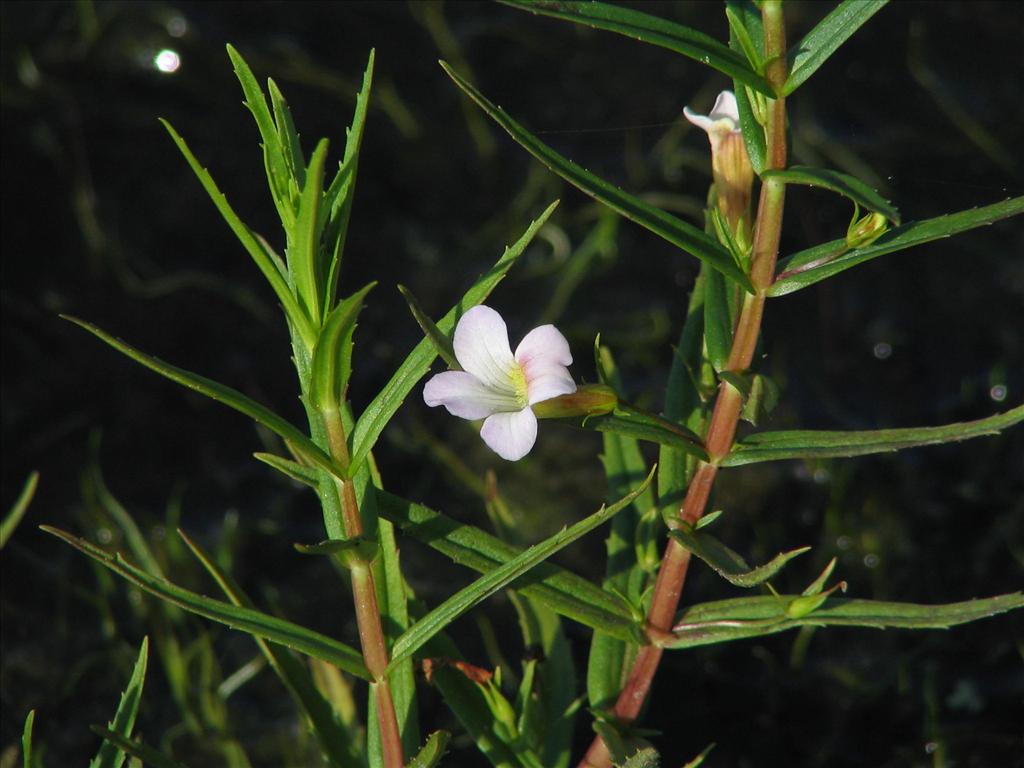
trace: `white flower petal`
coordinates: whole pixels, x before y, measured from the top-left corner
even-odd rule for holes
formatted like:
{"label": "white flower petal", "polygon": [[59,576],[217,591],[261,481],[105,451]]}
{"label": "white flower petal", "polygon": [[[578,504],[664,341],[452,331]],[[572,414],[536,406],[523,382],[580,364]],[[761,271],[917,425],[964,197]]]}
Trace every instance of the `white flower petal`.
{"label": "white flower petal", "polygon": [[532,405],[562,395],[575,393],[577,389],[576,385],[567,368],[556,364],[548,364],[544,365],[534,365],[527,375],[527,383],[528,403]]}
{"label": "white flower petal", "polygon": [[534,360],[543,358],[567,367],[573,362],[568,342],[563,335],[552,325],[548,324],[533,329],[525,336],[518,346],[515,353],[515,361],[525,368]]}
{"label": "white flower petal", "polygon": [[737,101],[733,92],[726,89],[720,93],[708,117],[713,121],[728,119],[732,121],[735,126],[739,124],[739,117]]}
{"label": "white flower petal", "polygon": [[564,394],[569,394],[576,391],[576,386],[566,366],[573,362],[567,339],[552,325],[544,325],[530,331],[518,346],[515,355],[516,362],[521,366],[527,383],[528,402],[530,405]]}
{"label": "white flower petal", "polygon": [[537,433],[537,420],[532,410],[528,407],[518,412],[495,413],[485,420],[481,430],[481,436],[485,442],[493,451],[506,460],[515,461],[524,457],[532,448],[535,442]]}
{"label": "white flower petal", "polygon": [[[434,376],[424,385],[423,396],[427,405],[433,407],[444,405],[451,414],[466,419],[482,419],[508,406],[508,400],[487,387],[469,373],[456,371],[445,371]],[[515,401],[511,400],[511,405],[515,408]]]}
{"label": "white flower petal", "polygon": [[496,311],[482,304],[468,310],[458,322],[453,339],[455,355],[463,369],[491,388],[507,393],[514,393],[514,384],[511,373],[516,365],[509,344],[506,324]]}

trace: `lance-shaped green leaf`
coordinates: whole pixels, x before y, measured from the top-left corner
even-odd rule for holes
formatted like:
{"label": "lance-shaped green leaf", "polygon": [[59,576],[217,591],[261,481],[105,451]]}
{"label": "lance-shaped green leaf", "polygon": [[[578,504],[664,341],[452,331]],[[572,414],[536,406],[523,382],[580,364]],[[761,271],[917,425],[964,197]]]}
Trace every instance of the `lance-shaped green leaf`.
{"label": "lance-shaped green leaf", "polygon": [[577,23],[603,30],[615,32],[640,41],[666,48],[696,60],[747,84],[768,96],[775,95],[763,77],[753,70],[744,58],[710,36],[688,27],[617,4],[598,2],[566,2],[558,0],[501,0],[504,4],[534,13]]}
{"label": "lance-shaped green leaf", "polygon": [[22,519],[30,504],[38,485],[39,471],[33,471],[28,477],[17,499],[0,524],[0,550],[4,547]]}
{"label": "lance-shaped green leaf", "polygon": [[[255,636],[254,640],[272,668],[306,716],[323,753],[334,766],[358,764],[361,758],[352,734],[340,723],[331,705],[316,686],[307,667],[286,649]],[[255,611],[254,603],[231,576],[219,568],[205,550],[179,529],[178,534],[218,585],[233,605]]]}
{"label": "lance-shaped green leaf", "polygon": [[309,318],[305,315],[288,284],[287,278],[275,257],[260,237],[253,233],[237,215],[207,170],[201,165],[184,140],[168,122],[160,119],[223,218],[266,278],[285,311],[289,320],[296,328],[307,347],[311,348],[315,337]]}
{"label": "lance-shaped green leaf", "polygon": [[1024,404],[1004,413],[977,420],[934,427],[904,428],[860,431],[826,431],[802,430],[755,433],[738,442],[727,457],[722,460],[721,466],[737,466],[754,463],[791,459],[848,457],[895,451],[915,447],[953,442],[989,435],[994,435],[1024,420]]}
{"label": "lance-shaped green leaf", "polygon": [[109,345],[149,369],[179,384],[202,394],[248,416],[284,439],[305,459],[337,477],[345,478],[345,471],[322,451],[306,436],[286,420],[234,389],[212,380],[185,370],[148,355],[87,322],[74,317],[62,315],[62,317],[90,332]]}
{"label": "lance-shaped green leaf", "polygon": [[321,289],[318,283],[317,262],[320,252],[320,236],[325,220],[321,210],[324,170],[329,143],[327,139],[321,139],[314,151],[307,170],[294,226],[289,229],[288,265],[300,303],[304,305],[307,317],[321,318]]}
{"label": "lance-shaped green leaf", "polygon": [[789,75],[783,87],[783,95],[789,95],[805,81],[850,37],[865,23],[886,4],[889,0],[844,0],[820,22],[796,45],[791,48],[789,54]]}
{"label": "lance-shaped green leaf", "polygon": [[358,315],[362,308],[365,296],[377,283],[371,282],[336,306],[327,317],[313,352],[311,367],[310,398],[315,407],[322,411],[337,411],[344,399],[352,369],[351,363],[354,335]]}
{"label": "lance-shaped green leaf", "polygon": [[837,171],[803,166],[792,166],[783,170],[768,170],[763,172],[762,178],[776,178],[787,184],[799,184],[827,189],[846,197],[865,209],[882,214],[894,224],[899,226],[900,218],[898,210],[867,184],[854,177]]}
{"label": "lance-shaped green leaf", "polygon": [[[745,56],[753,69],[759,73],[763,72],[764,58],[764,37],[762,17],[761,12],[751,0],[726,0],[726,15],[730,30],[730,47],[734,50],[739,49]],[[765,93],[770,96],[774,94]]]}
{"label": "lance-shaped green leaf", "polygon": [[269,453],[258,452],[253,454],[254,458],[270,466],[291,478],[314,489],[318,489],[320,484],[320,475],[315,468]]}
{"label": "lance-shaped green leaf", "polygon": [[[351,468],[356,471],[372,449],[384,428],[412,390],[428,371],[438,352],[429,339],[423,339],[406,358],[386,385],[361,414],[351,434]],[[526,248],[557,206],[557,200],[549,206],[514,244],[505,248],[503,255],[493,267],[476,282],[436,325],[442,334],[451,335],[458,320],[466,310],[483,302]]]}
{"label": "lance-shaped green leaf", "polygon": [[865,247],[847,250],[845,240],[831,241],[797,253],[780,263],[778,276],[768,292],[769,296],[782,296],[811,285],[857,265],[875,258],[992,223],[1024,212],[1024,195],[984,207],[959,212],[901,226],[889,231]]}
{"label": "lance-shaped green leaf", "polygon": [[774,595],[726,600],[697,605],[683,612],[673,630],[674,639],[663,641],[664,647],[677,649],[773,634],[802,626],[851,626],[875,628],[942,629],[978,620],[1024,607],[1024,595],[1018,592],[985,599],[976,599],[957,603],[933,605],[829,597],[819,608],[804,616],[794,617],[787,614],[788,605],[803,598],[797,595],[781,596]]}
{"label": "lance-shaped green leaf", "polygon": [[292,197],[292,191],[297,188],[288,169],[285,150],[283,146],[274,120],[261,87],[248,65],[235,48],[228,43],[227,50],[245,97],[245,103],[253,115],[260,133],[268,181],[272,197],[282,222],[286,229],[290,230],[295,217],[294,201]]}
{"label": "lance-shaped green leaf", "polygon": [[[522,550],[504,542],[480,529],[457,521],[436,511],[385,492],[378,492],[378,511],[381,516],[398,526],[402,532],[444,554],[455,562],[482,573],[489,573],[521,554]],[[529,576],[513,585],[514,589],[544,604],[561,615],[627,640],[637,640],[635,622],[628,605],[620,598],[603,590],[589,581],[551,563],[543,563],[535,568]]]}
{"label": "lance-shaped green leaf", "polygon": [[451,733],[444,731],[435,731],[429,735],[427,741],[411,761],[407,763],[406,768],[434,768],[439,764],[440,760],[444,755],[451,737]]}
{"label": "lance-shaped green leaf", "polygon": [[151,768],[186,768],[182,764],[175,761],[139,740],[134,740],[106,727],[94,725],[89,728],[97,735],[104,739],[110,745],[125,754],[138,759],[145,765]]}
{"label": "lance-shaped green leaf", "polygon": [[297,197],[305,186],[305,177],[306,173],[305,162],[298,134],[295,128],[290,109],[282,93],[273,79],[268,78],[267,85],[275,124],[279,140],[283,150],[283,155],[291,182],[291,195]]}
{"label": "lance-shaped green leaf", "polygon": [[751,292],[750,281],[736,265],[728,251],[698,228],[650,204],[595,175],[558,153],[531,133],[488,99],[446,63],[440,62],[445,71],[462,90],[468,95],[518,143],[552,171],[600,202],[725,274]]}
{"label": "lance-shaped green leaf", "polygon": [[398,290],[406,301],[413,316],[417,323],[434,346],[437,353],[452,370],[462,370],[455,355],[452,338],[442,332],[424,310],[412,292],[406,287],[399,283]]}
{"label": "lance-shaped green leaf", "polygon": [[602,508],[583,520],[528,548],[450,597],[419,620],[397,640],[393,648],[389,670],[402,660],[409,657],[431,638],[472,607],[531,571],[549,557],[596,528],[630,505],[635,498],[645,491],[653,478],[653,470],[640,486],[613,505]]}
{"label": "lance-shaped green leaf", "polygon": [[58,537],[139,588],[185,610],[314,657],[327,661],[352,674],[365,680],[372,680],[359,652],[339,641],[291,622],[257,611],[210,598],[182,588],[168,581],[151,575],[124,560],[66,532],[47,526],[42,526],[43,530]]}
{"label": "lance-shaped green leaf", "polygon": [[780,553],[767,563],[752,569],[740,555],[709,534],[692,529],[684,524],[671,531],[669,535],[690,552],[705,562],[724,578],[736,586],[747,588],[758,586],[774,576],[792,559],[810,550],[810,546]]}
{"label": "lance-shaped green leaf", "polygon": [[[144,637],[129,683],[123,692],[114,718],[109,724],[110,730],[125,738],[129,738],[135,723],[140,703],[146,672],[148,656],[148,637]],[[109,741],[104,741],[97,754],[90,763],[90,768],[120,768],[124,761],[125,752]]]}
{"label": "lance-shaped green leaf", "polygon": [[721,274],[711,270],[706,276],[704,288],[704,332],[708,359],[716,372],[722,372],[726,368],[733,341],[733,321],[731,315],[728,294],[729,287]]}
{"label": "lance-shaped green leaf", "polygon": [[324,206],[328,213],[328,219],[325,227],[323,255],[328,261],[319,265],[319,276],[323,281],[325,293],[323,306],[326,312],[333,306],[337,292],[338,278],[354,196],[359,154],[365,123],[374,70],[375,51],[371,48],[360,91],[357,95],[351,128],[347,129],[346,144],[342,161],[337,172],[325,194]]}
{"label": "lance-shaped green leaf", "polygon": [[581,428],[617,434],[677,449],[688,455],[706,459],[707,455],[701,440],[692,432],[686,428],[655,415],[620,402],[612,413],[566,421]]}

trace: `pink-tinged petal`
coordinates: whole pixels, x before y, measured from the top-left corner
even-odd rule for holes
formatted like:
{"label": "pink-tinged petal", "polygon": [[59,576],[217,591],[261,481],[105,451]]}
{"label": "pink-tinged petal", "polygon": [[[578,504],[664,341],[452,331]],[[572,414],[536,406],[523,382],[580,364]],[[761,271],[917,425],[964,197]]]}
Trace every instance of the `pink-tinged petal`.
{"label": "pink-tinged petal", "polygon": [[571,375],[566,367],[555,363],[534,361],[526,372],[528,403],[531,405],[562,395],[575,393],[577,388]]}
{"label": "pink-tinged petal", "polygon": [[434,376],[424,385],[423,396],[427,405],[433,407],[444,405],[451,414],[466,419],[480,419],[489,416],[500,409],[500,403],[496,403],[495,393],[469,373],[456,371],[445,371]]}
{"label": "pink-tinged petal", "polygon": [[737,101],[733,92],[726,89],[720,93],[708,117],[713,121],[728,119],[733,122],[734,126],[738,126],[739,122],[739,115]]}
{"label": "pink-tinged petal", "polygon": [[528,406],[519,412],[494,413],[485,420],[481,430],[481,436],[487,445],[502,458],[511,461],[519,460],[531,450],[535,442],[537,433],[537,418]]}
{"label": "pink-tinged petal", "polygon": [[510,349],[506,324],[496,311],[482,304],[468,310],[459,321],[454,334],[453,343],[455,355],[463,369],[486,385],[503,392],[514,392],[511,375],[515,362]]}
{"label": "pink-tinged petal", "polygon": [[533,329],[525,336],[518,346],[515,353],[515,361],[525,368],[534,360],[547,360],[566,366],[572,364],[572,358],[568,342],[563,335],[552,325],[548,324]]}

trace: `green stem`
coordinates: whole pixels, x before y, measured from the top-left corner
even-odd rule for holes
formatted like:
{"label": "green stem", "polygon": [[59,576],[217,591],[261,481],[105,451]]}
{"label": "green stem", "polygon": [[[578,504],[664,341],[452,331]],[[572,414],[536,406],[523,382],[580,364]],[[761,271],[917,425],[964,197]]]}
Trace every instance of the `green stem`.
{"label": "green stem", "polygon": [[[728,372],[741,373],[750,368],[759,335],[767,289],[773,281],[784,211],[785,185],[769,178],[762,183],[754,231],[751,278],[755,293],[745,295],[727,365]],[[663,652],[657,643],[659,638],[670,632],[688,570],[690,553],[670,538],[657,576],[647,617],[648,634],[653,643],[640,649],[613,710],[615,717],[626,724],[637,718],[649,692]],[[704,514],[717,472],[718,464],[731,450],[742,405],[742,395],[726,382],[721,382],[704,443],[710,460],[698,463],[680,510],[680,520],[693,525]],[[786,79],[786,49],[783,10],[780,0],[764,0],[762,7],[767,65],[766,76],[778,93]],[[780,97],[769,102],[766,129],[769,169],[785,169],[787,160],[785,101]],[[611,754],[601,738],[596,737],[578,768],[608,768],[611,764]]]}

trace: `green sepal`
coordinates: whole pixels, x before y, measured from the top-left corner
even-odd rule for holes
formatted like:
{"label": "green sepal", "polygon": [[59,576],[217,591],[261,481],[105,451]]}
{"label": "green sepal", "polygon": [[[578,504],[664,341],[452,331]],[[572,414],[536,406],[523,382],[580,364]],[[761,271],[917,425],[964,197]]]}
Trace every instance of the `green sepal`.
{"label": "green sepal", "polygon": [[448,731],[439,730],[431,733],[426,742],[416,755],[407,763],[405,768],[436,768],[446,752],[451,735]]}

